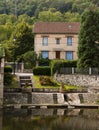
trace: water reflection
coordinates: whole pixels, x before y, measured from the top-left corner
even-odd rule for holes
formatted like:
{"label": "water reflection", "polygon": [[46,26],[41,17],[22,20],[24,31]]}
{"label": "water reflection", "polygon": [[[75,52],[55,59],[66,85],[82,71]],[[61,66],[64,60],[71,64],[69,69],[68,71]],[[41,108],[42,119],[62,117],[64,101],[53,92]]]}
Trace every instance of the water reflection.
{"label": "water reflection", "polygon": [[[90,109],[92,110],[86,109],[51,109],[34,109],[30,110],[22,109],[20,110],[4,110],[3,113],[3,126],[1,130],[99,130],[99,109]],[[1,115],[0,120],[2,117]]]}

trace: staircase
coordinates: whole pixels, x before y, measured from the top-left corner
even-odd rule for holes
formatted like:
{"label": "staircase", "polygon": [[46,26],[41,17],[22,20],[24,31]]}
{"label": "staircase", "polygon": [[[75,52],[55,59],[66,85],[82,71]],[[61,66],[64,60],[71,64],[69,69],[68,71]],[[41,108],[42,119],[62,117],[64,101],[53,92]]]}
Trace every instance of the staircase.
{"label": "staircase", "polygon": [[22,87],[29,86],[33,87],[32,77],[30,76],[19,76],[19,86]]}

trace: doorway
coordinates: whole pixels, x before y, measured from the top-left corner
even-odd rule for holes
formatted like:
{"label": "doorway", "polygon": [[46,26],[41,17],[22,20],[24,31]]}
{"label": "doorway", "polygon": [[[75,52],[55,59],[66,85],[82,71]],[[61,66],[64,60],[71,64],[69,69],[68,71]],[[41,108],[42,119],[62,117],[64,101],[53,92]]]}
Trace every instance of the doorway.
{"label": "doorway", "polygon": [[56,51],[56,59],[60,59],[60,51]]}

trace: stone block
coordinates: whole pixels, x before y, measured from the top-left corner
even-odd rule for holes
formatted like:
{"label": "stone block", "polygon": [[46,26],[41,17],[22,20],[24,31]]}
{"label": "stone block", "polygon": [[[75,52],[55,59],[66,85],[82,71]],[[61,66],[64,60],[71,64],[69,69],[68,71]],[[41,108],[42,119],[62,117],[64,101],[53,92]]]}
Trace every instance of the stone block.
{"label": "stone block", "polygon": [[51,93],[33,93],[32,96],[32,104],[53,104],[53,94]]}

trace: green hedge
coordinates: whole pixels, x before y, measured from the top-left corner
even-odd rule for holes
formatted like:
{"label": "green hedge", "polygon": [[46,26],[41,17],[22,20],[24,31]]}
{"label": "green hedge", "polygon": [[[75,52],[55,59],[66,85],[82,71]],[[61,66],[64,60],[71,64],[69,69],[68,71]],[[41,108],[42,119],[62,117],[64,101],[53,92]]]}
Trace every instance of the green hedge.
{"label": "green hedge", "polygon": [[10,66],[5,66],[4,69],[4,85],[11,85],[12,84],[13,76],[11,73],[12,73],[12,67]]}
{"label": "green hedge", "polygon": [[4,73],[12,73],[12,67],[10,66],[5,66],[4,69]]}
{"label": "green hedge", "polygon": [[40,59],[39,62],[39,66],[49,66],[50,64],[50,60],[48,59]]}
{"label": "green hedge", "polygon": [[44,67],[39,66],[34,68],[33,69],[33,74],[36,75],[45,75],[50,76],[51,74],[51,68],[49,66],[47,67],[48,66]]}
{"label": "green hedge", "polygon": [[11,73],[4,73],[4,85],[11,85],[12,84],[13,76]]}
{"label": "green hedge", "polygon": [[60,70],[60,68],[65,67],[69,68],[70,67],[76,67],[77,65],[77,61],[73,61],[59,60],[53,60],[51,63],[51,74],[52,76],[55,72]]}

